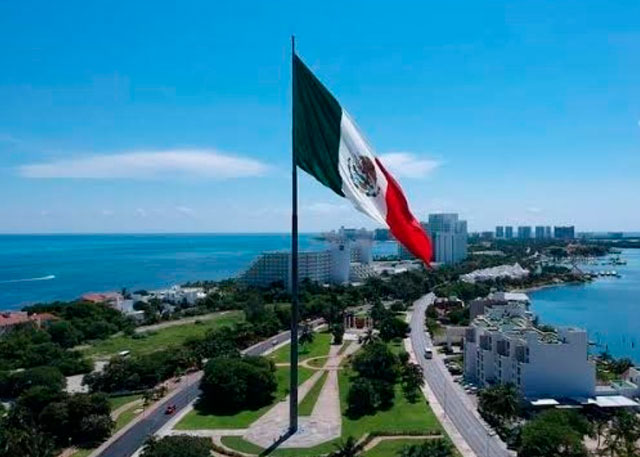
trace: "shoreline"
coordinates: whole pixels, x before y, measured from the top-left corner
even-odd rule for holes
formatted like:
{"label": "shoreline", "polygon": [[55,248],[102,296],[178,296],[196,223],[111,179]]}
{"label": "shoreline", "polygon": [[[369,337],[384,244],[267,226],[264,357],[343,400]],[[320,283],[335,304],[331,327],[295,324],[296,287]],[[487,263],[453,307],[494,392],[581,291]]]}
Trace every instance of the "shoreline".
{"label": "shoreline", "polygon": [[556,283],[544,284],[522,289],[514,289],[509,292],[519,292],[527,294],[533,293],[537,291],[555,287],[572,286],[586,285],[592,283],[593,281],[582,282],[580,281],[574,281],[566,282],[562,281],[564,282]]}

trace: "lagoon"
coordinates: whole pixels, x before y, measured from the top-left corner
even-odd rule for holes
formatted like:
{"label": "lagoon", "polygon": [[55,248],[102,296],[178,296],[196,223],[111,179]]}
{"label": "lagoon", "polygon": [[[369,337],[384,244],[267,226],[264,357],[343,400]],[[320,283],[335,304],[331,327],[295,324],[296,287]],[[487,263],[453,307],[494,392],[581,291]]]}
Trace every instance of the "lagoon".
{"label": "lagoon", "polygon": [[640,363],[640,249],[625,249],[620,256],[627,261],[627,265],[611,266],[585,267],[585,269],[615,269],[621,274],[620,278],[599,278],[590,283],[579,285],[566,285],[541,289],[530,293],[532,301],[532,311],[540,317],[541,322],[554,325],[581,327],[587,330],[591,341],[598,345],[592,347],[592,352],[597,353],[607,349],[616,357],[631,357],[636,363]]}

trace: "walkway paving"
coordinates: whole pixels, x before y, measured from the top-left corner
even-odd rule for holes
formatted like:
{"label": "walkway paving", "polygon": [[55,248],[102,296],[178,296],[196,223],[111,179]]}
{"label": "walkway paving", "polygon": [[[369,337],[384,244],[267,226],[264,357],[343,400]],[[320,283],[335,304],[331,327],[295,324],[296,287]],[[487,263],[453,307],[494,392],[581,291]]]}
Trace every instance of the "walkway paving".
{"label": "walkway paving", "polygon": [[[299,417],[299,428],[297,432],[281,444],[280,448],[308,448],[339,438],[341,434],[342,422],[339,395],[339,389],[337,373],[342,359],[353,353],[360,347],[356,344],[352,344],[345,352],[338,355],[340,346],[332,346],[326,363],[322,370],[318,370],[304,383],[299,387],[299,402],[301,402],[317,381],[321,378],[324,371],[329,372],[310,417]],[[268,448],[281,437],[285,435],[288,429],[289,399],[288,396],[251,425],[244,436],[246,440],[264,448]]]}

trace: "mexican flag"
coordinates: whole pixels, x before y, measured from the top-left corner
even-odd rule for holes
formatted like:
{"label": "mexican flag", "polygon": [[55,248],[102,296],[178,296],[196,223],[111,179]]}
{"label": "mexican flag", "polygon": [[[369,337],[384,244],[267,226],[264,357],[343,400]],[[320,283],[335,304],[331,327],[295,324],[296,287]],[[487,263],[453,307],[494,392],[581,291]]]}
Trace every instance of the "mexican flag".
{"label": "mexican flag", "polygon": [[357,209],[389,228],[394,237],[413,254],[428,264],[432,257],[432,244],[427,234],[411,212],[401,187],[376,156],[374,151],[347,112],[299,58],[294,55],[293,67],[293,111],[294,125],[293,144],[297,165],[340,196],[349,199]]}

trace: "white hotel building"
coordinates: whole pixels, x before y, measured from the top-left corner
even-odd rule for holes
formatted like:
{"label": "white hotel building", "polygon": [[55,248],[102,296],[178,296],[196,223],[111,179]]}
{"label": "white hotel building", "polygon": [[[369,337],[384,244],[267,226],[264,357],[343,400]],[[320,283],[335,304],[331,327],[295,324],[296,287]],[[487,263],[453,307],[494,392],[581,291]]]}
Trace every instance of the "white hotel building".
{"label": "white hotel building", "polygon": [[[365,279],[366,277],[374,275],[372,264],[372,252],[373,236],[372,232],[361,231],[355,238],[351,236],[341,236],[342,231],[329,237],[330,245],[329,249],[321,251],[300,251],[298,264],[300,280],[308,279],[321,284],[344,284]],[[255,259],[249,267],[239,278],[240,282],[251,286],[266,287],[275,282],[282,282],[289,290],[291,281],[291,255],[289,251],[265,252]]]}
{"label": "white hotel building", "polygon": [[562,328],[552,332],[544,332],[534,326],[530,312],[524,306],[516,308],[512,307],[495,306],[486,310],[486,314],[477,317],[466,331],[464,349],[464,372],[467,379],[482,386],[511,383],[516,386],[524,397],[529,399],[544,398],[585,398],[595,395],[595,364],[587,358],[588,340],[586,331],[574,328]]}

